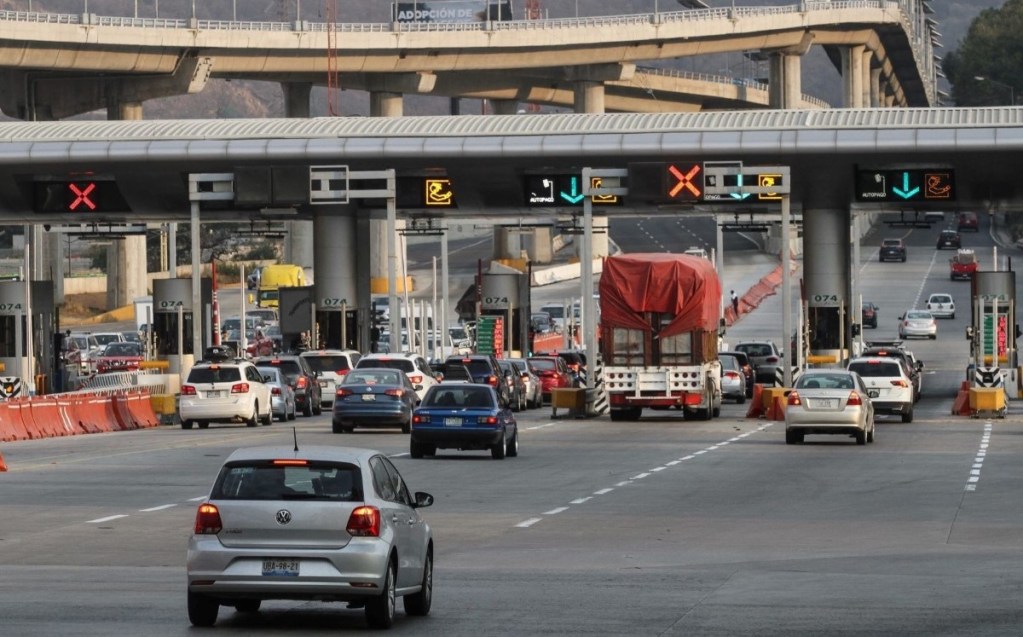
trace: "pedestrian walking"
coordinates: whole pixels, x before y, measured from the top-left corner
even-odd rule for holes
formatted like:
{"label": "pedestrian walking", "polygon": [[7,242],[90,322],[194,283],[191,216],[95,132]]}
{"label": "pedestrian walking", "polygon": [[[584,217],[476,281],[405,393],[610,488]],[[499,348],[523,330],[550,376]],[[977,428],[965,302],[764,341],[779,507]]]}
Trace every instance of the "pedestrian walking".
{"label": "pedestrian walking", "polygon": [[734,314],[738,317],[739,313],[739,298],[734,290],[731,290],[730,295],[731,302]]}

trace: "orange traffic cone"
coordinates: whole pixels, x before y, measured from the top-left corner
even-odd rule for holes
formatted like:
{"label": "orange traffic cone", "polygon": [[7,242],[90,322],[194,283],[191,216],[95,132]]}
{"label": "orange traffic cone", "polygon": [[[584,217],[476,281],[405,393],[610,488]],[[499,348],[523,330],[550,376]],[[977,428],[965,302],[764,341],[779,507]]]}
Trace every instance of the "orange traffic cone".
{"label": "orange traffic cone", "polygon": [[8,469],[3,457],[1,453],[0,455],[0,472],[6,472]]}
{"label": "orange traffic cone", "polygon": [[762,391],[763,385],[759,383],[755,383],[752,398],[746,414],[746,418],[759,418],[763,416]]}

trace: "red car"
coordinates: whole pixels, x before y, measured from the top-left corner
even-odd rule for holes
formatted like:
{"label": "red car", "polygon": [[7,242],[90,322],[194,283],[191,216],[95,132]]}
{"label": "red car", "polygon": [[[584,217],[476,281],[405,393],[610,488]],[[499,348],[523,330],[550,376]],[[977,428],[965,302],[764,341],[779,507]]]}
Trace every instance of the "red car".
{"label": "red car", "polygon": [[112,372],[135,371],[139,369],[139,364],[143,359],[141,344],[133,342],[110,342],[104,349],[96,363],[97,373],[100,374]]}
{"label": "red car", "polygon": [[974,212],[961,212],[958,217],[957,230],[962,231],[967,230],[975,232],[979,232],[979,226],[977,214]]}
{"label": "red car", "polygon": [[533,369],[541,383],[543,399],[550,400],[552,389],[572,388],[572,379],[564,360],[558,356],[528,357],[528,363]]}
{"label": "red car", "polygon": [[246,350],[250,358],[273,355],[274,351],[274,343],[272,339],[264,334],[260,328],[247,331],[247,346]]}

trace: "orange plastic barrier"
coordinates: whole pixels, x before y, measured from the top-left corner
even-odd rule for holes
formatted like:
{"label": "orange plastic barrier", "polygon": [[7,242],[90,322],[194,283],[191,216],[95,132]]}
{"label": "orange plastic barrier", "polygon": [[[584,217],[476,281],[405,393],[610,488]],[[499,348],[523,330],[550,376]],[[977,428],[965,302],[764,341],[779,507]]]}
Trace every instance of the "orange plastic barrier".
{"label": "orange plastic barrier", "polygon": [[113,412],[118,428],[122,430],[129,430],[138,428],[132,414],[125,396],[120,395],[111,397]]}
{"label": "orange plastic barrier", "polygon": [[5,461],[2,454],[0,454],[0,472],[4,472],[8,471],[8,469]]}
{"label": "orange plastic barrier", "polygon": [[752,397],[746,415],[747,418],[760,418],[763,414],[762,395],[763,385],[755,382]]}
{"label": "orange plastic barrier", "polygon": [[532,350],[534,353],[543,352],[549,352],[556,351],[563,349],[564,337],[560,334],[546,334],[534,336]]}
{"label": "orange plastic barrier", "polygon": [[72,435],[75,431],[64,426],[64,419],[60,416],[57,399],[37,397],[29,401],[28,406],[35,429],[39,437],[54,437]]}
{"label": "orange plastic barrier", "polygon": [[80,433],[96,433],[112,431],[116,424],[113,419],[107,417],[106,408],[110,401],[109,397],[102,397],[92,394],[83,394],[70,401],[67,411],[69,417]]}
{"label": "orange plastic barrier", "polygon": [[972,416],[973,413],[970,407],[969,400],[970,381],[962,381],[959,391],[957,393],[951,412],[952,415],[967,416]]}
{"label": "orange plastic barrier", "polygon": [[26,440],[30,437],[21,418],[21,407],[16,400],[12,400],[0,403],[0,441],[7,441]]}
{"label": "orange plastic barrier", "polygon": [[774,399],[771,404],[765,417],[766,419],[774,421],[783,421],[785,418],[785,402],[786,400],[784,396],[774,396]]}
{"label": "orange plastic barrier", "polygon": [[154,427],[158,425],[160,421],[153,408],[148,393],[137,393],[124,396],[118,396],[117,398],[124,401],[132,418],[133,428],[141,428]]}

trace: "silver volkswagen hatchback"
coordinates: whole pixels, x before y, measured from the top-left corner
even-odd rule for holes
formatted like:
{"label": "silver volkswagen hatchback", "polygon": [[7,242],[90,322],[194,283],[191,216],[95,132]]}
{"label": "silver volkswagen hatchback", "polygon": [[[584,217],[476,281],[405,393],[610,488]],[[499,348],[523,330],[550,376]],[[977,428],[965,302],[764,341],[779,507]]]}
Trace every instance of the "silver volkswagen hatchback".
{"label": "silver volkswagen hatchback", "polygon": [[198,627],[215,624],[220,606],[232,606],[239,612],[257,612],[263,600],[278,599],[347,602],[349,608],[364,608],[368,625],[385,629],[393,624],[397,596],[402,596],[407,615],[427,615],[432,605],[433,549],[431,529],[417,511],[434,503],[431,494],[419,492],[412,495],[394,465],[380,452],[345,447],[313,446],[299,450],[288,447],[252,447],[235,450],[225,461],[207,499],[199,505],[187,554],[187,600],[189,620]]}

